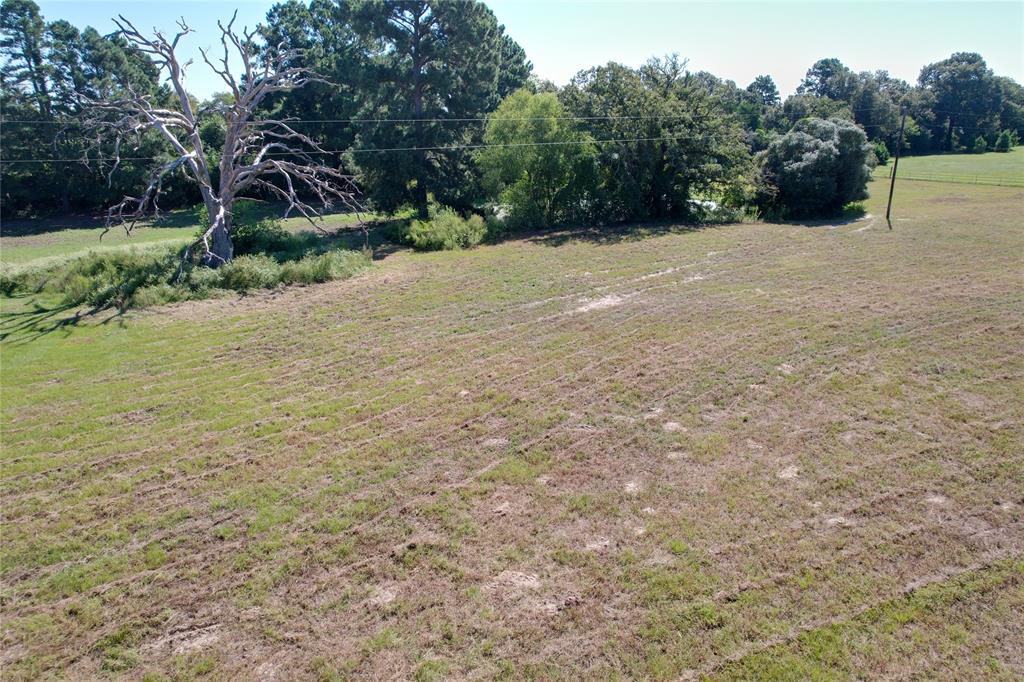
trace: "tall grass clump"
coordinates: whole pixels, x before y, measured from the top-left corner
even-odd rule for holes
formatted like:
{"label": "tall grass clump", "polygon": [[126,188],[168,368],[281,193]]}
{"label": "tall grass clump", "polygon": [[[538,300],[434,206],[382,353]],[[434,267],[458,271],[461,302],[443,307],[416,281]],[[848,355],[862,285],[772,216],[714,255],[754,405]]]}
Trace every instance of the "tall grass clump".
{"label": "tall grass clump", "polygon": [[0,293],[9,296],[20,294],[40,294],[55,298],[65,307],[117,308],[123,310],[219,296],[231,291],[242,293],[289,284],[312,284],[350,277],[370,264],[369,253],[336,248],[337,243],[310,232],[290,234],[272,221],[258,221],[246,226],[241,242],[244,250],[260,247],[269,252],[242,253],[223,266],[213,269],[192,262],[181,267],[182,247],[157,247],[96,252],[41,268],[4,273],[0,277]]}
{"label": "tall grass clump", "polygon": [[406,232],[406,240],[417,250],[451,250],[471,247],[480,243],[488,232],[483,217],[474,214],[465,219],[453,210],[448,208],[440,208],[431,210],[432,214],[428,220],[413,220]]}

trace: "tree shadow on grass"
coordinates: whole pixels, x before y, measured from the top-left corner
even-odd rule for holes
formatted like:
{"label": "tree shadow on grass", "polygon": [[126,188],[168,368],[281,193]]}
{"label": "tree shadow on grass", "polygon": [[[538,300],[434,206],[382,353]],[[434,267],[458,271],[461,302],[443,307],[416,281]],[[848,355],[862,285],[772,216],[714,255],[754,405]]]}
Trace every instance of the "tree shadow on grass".
{"label": "tree shadow on grass", "polygon": [[[64,336],[69,336],[74,328],[84,323],[107,324],[123,317],[124,312],[115,308],[87,308],[59,303],[51,305],[45,305],[36,300],[31,300],[34,296],[27,294],[22,297],[29,299],[27,309],[15,311],[0,310],[0,342],[10,346],[25,345],[45,336],[59,332],[64,332]],[[20,297],[1,299],[7,302]]]}
{"label": "tree shadow on grass", "polygon": [[855,223],[870,216],[863,204],[858,202],[846,205],[840,212],[830,216],[800,219],[766,219],[765,222],[771,224],[799,226],[816,228],[820,227],[835,228]]}
{"label": "tree shadow on grass", "polygon": [[[93,230],[105,227],[107,223],[105,215],[89,214],[73,214],[40,218],[24,218],[4,219],[3,224],[3,237],[19,237],[32,236],[68,230]],[[138,227],[157,229],[187,227],[196,224],[195,212],[190,209],[178,209],[162,213],[158,218],[151,218],[139,223]],[[111,225],[111,232],[123,230],[122,226]]]}
{"label": "tree shadow on grass", "polygon": [[328,239],[334,240],[336,248],[359,251],[370,249],[373,261],[380,261],[397,252],[410,250],[410,247],[401,240],[401,231],[410,220],[405,218],[393,218],[383,219],[368,222],[363,225],[348,225],[337,228],[326,235]]}
{"label": "tree shadow on grass", "polygon": [[575,242],[584,242],[597,245],[612,245],[643,240],[656,237],[694,232],[721,226],[717,224],[706,224],[675,221],[650,221],[606,226],[586,226],[561,228],[551,231],[541,231],[513,233],[504,236],[496,241],[521,240],[549,247],[558,247]]}

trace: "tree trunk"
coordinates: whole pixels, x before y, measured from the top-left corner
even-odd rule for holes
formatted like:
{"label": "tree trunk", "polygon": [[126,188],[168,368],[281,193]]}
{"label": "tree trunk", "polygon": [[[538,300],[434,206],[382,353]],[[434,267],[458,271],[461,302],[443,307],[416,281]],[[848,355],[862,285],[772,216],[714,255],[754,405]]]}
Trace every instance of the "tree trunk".
{"label": "tree trunk", "polygon": [[233,245],[230,235],[230,214],[221,206],[217,206],[216,210],[210,213],[213,226],[209,236],[209,253],[203,257],[203,264],[213,269],[231,261],[233,257]]}
{"label": "tree trunk", "polygon": [[217,267],[230,261],[233,257],[233,245],[225,223],[223,221],[215,227],[211,234],[211,239],[210,250],[212,255],[205,256],[205,264],[210,267]]}
{"label": "tree trunk", "polygon": [[71,169],[64,166],[64,164],[57,164],[58,171],[63,178],[60,197],[61,207],[61,211],[63,215],[69,215],[71,212],[71,205],[70,198],[71,192],[72,174]]}
{"label": "tree trunk", "polygon": [[947,151],[953,151],[953,139],[954,119],[951,115],[948,122],[946,137],[946,147]]}

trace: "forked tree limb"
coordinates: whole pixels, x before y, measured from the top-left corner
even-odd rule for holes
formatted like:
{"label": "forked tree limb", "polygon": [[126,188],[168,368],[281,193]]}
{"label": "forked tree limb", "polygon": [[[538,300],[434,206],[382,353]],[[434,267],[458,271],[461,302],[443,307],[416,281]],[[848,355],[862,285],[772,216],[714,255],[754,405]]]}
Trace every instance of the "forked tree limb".
{"label": "forked tree limb", "polygon": [[[175,51],[181,39],[193,31],[182,19],[172,39],[156,30],[148,37],[123,15],[114,20],[122,36],[151,58],[166,75],[175,99],[172,107],[128,86],[120,98],[88,102],[86,123],[94,138],[84,160],[111,164],[108,183],[120,165],[122,148],[133,141],[137,148],[144,133],[155,130],[173,154],[173,159],[154,170],[145,191],[137,197],[127,196],[107,211],[107,229],[117,223],[130,232],[143,216],[159,213],[159,199],[166,176],[180,171],[199,186],[211,225],[185,250],[186,260],[200,247],[204,263],[216,266],[231,259],[232,214],[235,200],[257,188],[286,202],[285,217],[297,212],[322,232],[316,220],[337,202],[359,214],[364,212],[352,177],[324,162],[332,156],[315,139],[294,129],[287,119],[262,119],[256,112],[267,96],[325,80],[306,67],[294,65],[303,52],[282,47],[261,50],[254,39],[256,32],[234,30],[237,11],[227,23],[218,22],[222,55],[214,58],[208,50],[200,50],[204,62],[228,87],[232,101],[196,111],[185,87],[184,74],[191,62],[181,64]],[[200,134],[200,122],[211,115],[224,118],[226,138],[217,163],[217,183]],[[242,70],[237,77],[231,68],[232,54],[241,60]]]}

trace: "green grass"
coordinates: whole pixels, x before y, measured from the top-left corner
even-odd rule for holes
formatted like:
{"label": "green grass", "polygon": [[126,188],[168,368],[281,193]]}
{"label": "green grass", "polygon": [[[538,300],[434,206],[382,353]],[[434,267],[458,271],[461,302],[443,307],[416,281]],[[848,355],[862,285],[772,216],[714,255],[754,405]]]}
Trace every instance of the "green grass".
{"label": "green grass", "polygon": [[818,225],[754,224],[560,232],[457,252],[393,252],[360,278],[62,323],[30,297],[3,300],[0,502],[4,516],[0,563],[5,681],[65,676],[69,679],[417,678],[679,679],[1021,678],[1024,363],[1018,350],[1024,310],[1020,281],[1020,189],[907,181],[897,188],[892,231],[883,221],[886,183],[874,183],[863,219]]}
{"label": "green grass", "polygon": [[12,237],[0,236],[0,260],[5,270],[17,270],[45,266],[93,251],[123,250],[144,246],[185,244],[195,234],[197,226],[183,227],[140,227],[129,236],[121,229],[113,229],[101,237],[103,228],[66,229],[42,234]]}
{"label": "green grass", "polygon": [[[1024,147],[1018,147],[1007,153],[988,152],[983,154],[945,154],[905,157],[900,159],[898,173],[900,178],[956,182],[1024,186]],[[879,166],[874,173],[876,177],[889,177],[893,164],[892,160],[885,166]]]}
{"label": "green grass", "polygon": [[[171,211],[157,222],[147,221],[141,223],[128,235],[122,227],[113,227],[104,234],[104,228],[94,220],[77,219],[55,219],[36,222],[43,227],[33,227],[32,221],[21,220],[5,221],[4,233],[0,238],[0,265],[6,272],[52,265],[58,262],[83,255],[91,251],[100,252],[158,245],[183,245],[193,238],[200,226],[192,210]],[[327,215],[321,224],[324,229],[331,231],[355,225],[357,218],[352,214]],[[304,218],[291,217],[281,222],[289,232],[307,231],[313,229]],[[376,218],[371,214],[364,214],[367,220]],[[264,213],[271,215],[269,206]]]}

